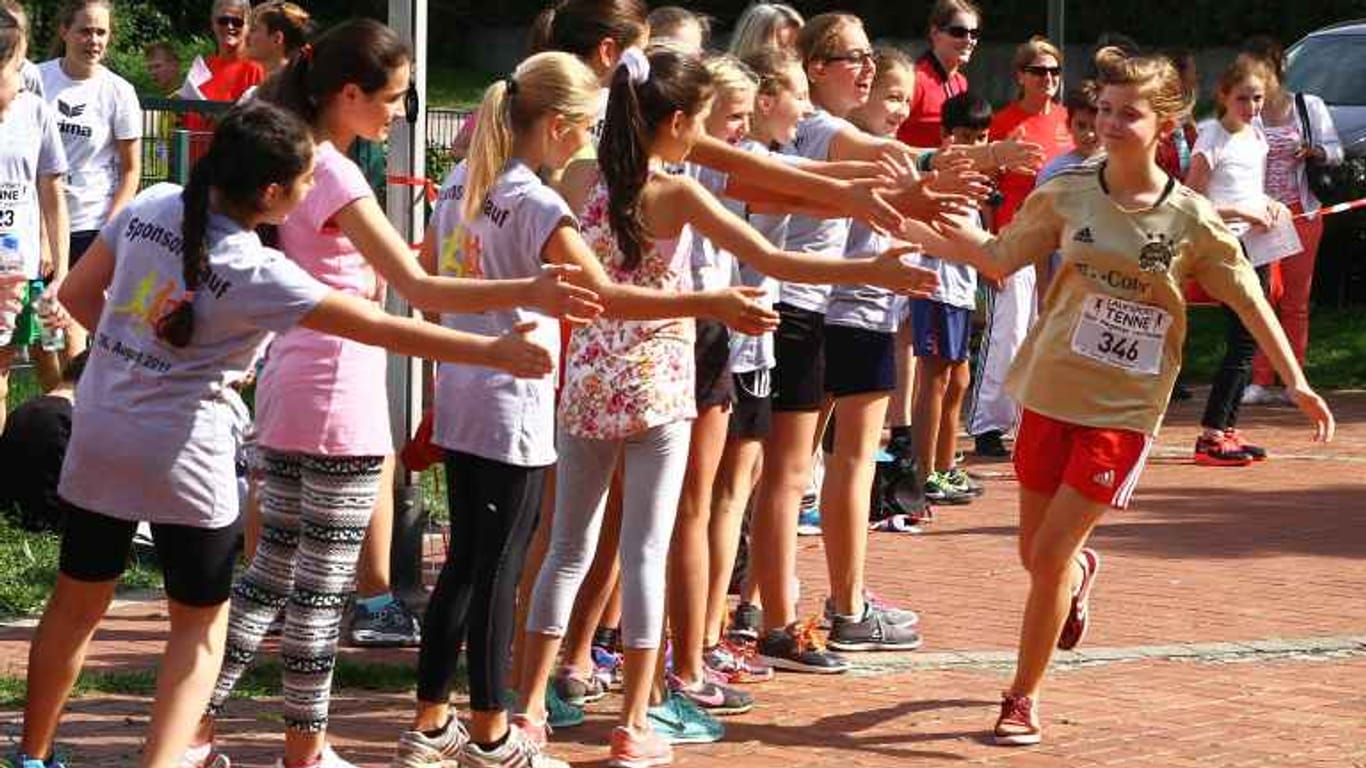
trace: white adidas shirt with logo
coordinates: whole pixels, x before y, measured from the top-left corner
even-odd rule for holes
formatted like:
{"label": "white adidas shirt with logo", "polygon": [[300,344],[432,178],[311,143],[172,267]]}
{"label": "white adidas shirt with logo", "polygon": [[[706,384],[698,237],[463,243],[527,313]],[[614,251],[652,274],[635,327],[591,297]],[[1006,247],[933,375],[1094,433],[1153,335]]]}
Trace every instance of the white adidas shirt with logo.
{"label": "white adidas shirt with logo", "polygon": [[54,109],[70,169],[66,187],[72,233],[99,229],[105,222],[121,170],[116,142],[140,138],[142,134],[142,115],[136,91],[129,82],[101,65],[89,79],[75,80],[66,75],[58,58],[39,64],[45,98]]}

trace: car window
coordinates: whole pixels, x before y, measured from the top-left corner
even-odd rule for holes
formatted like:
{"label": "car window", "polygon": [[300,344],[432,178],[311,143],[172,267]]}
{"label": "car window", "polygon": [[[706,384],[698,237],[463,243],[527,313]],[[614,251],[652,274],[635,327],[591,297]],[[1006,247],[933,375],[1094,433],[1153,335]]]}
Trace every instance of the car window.
{"label": "car window", "polygon": [[1308,38],[1287,54],[1287,87],[1293,91],[1317,95],[1330,105],[1366,105],[1366,40],[1366,35],[1328,35]]}

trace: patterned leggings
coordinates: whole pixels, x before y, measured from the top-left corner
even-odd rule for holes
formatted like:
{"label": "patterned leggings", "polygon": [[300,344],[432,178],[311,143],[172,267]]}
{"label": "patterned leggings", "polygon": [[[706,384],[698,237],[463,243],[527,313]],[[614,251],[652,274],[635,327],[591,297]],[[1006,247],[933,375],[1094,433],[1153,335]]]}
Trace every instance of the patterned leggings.
{"label": "patterned leggings", "polygon": [[382,456],[340,457],[284,453],[263,450],[264,477],[261,499],[262,531],[256,555],[233,589],[225,658],[209,706],[209,713],[217,716],[243,672],[249,666],[271,622],[284,608],[285,622],[282,646],[285,721],[288,729],[315,733],[326,728],[331,684],[342,612],[353,587],[357,560],[379,489]]}

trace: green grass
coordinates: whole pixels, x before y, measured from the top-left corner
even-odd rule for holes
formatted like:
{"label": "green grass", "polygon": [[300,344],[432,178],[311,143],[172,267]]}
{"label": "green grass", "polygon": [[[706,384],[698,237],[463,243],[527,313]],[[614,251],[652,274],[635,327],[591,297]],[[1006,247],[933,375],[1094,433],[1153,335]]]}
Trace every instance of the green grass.
{"label": "green grass", "polygon": [[427,76],[428,102],[432,107],[450,107],[473,108],[482,100],[483,91],[494,79],[493,75],[473,69],[443,65],[437,65],[430,69]]}
{"label": "green grass", "polygon": [[[1366,387],[1366,314],[1358,307],[1338,308],[1321,308],[1311,311],[1310,341],[1305,368],[1310,382],[1319,390]],[[1215,307],[1197,307],[1190,310],[1190,323],[1184,358],[1183,381],[1192,384],[1210,383],[1224,354],[1225,323],[1222,309]]]}
{"label": "green grass", "polygon": [[[0,516],[0,617],[29,615],[41,608],[56,582],[60,544],[59,535],[52,533],[31,533],[16,526],[6,517]],[[137,560],[135,555],[119,584],[120,590],[140,590],[161,589],[162,575],[154,565]]]}
{"label": "green grass", "polygon": [[[334,673],[333,685],[336,689],[391,693],[400,693],[412,690],[414,681],[411,664],[368,662],[339,658]],[[73,690],[73,697],[100,695],[151,696],[155,693],[155,669],[135,671],[101,672],[82,672]],[[233,698],[250,700],[281,695],[281,664],[273,659],[252,666],[243,676],[234,690]],[[18,707],[24,704],[26,697],[26,681],[22,677],[0,676],[0,707]],[[456,688],[463,691],[465,684],[463,666],[457,673]]]}

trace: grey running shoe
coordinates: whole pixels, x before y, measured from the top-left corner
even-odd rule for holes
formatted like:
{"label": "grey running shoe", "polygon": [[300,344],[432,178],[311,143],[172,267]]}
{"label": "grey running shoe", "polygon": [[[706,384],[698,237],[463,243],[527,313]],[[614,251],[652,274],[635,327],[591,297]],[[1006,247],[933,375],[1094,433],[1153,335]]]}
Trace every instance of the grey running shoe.
{"label": "grey running shoe", "polygon": [[461,768],[569,768],[568,763],[545,754],[541,745],[526,734],[521,728],[511,727],[502,745],[488,752],[483,751],[477,744],[471,743],[467,745],[458,763]]}
{"label": "grey running shoe", "polygon": [[348,640],[353,646],[372,647],[415,647],[421,645],[421,627],[418,619],[401,600],[395,599],[378,610],[372,611],[357,603],[354,608],[348,633]]}
{"label": "grey running shoe", "polygon": [[919,648],[922,643],[920,635],[911,627],[899,627],[892,624],[884,614],[873,608],[871,604],[866,604],[863,618],[858,621],[852,621],[841,616],[835,616],[828,640],[829,646],[839,651],[907,651]]}
{"label": "grey running shoe", "polygon": [[395,756],[390,768],[459,768],[459,760],[469,741],[469,736],[458,719],[452,717],[439,735],[429,736],[421,731],[413,730],[404,731],[400,736]]}

